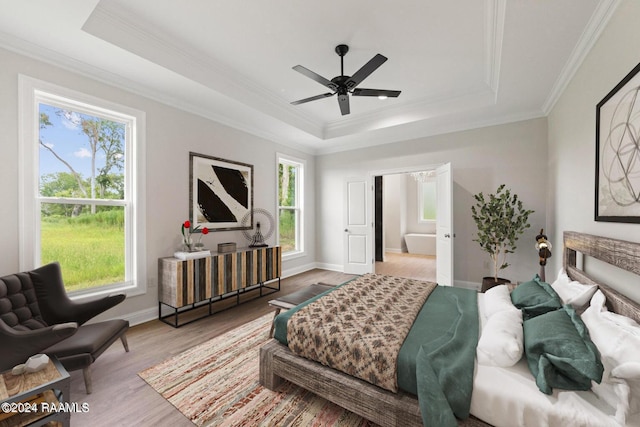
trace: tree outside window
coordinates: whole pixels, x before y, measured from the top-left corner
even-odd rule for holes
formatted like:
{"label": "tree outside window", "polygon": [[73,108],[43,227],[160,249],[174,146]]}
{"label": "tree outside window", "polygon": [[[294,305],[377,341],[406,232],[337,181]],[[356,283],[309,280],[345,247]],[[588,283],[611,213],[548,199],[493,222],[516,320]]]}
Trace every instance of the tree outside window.
{"label": "tree outside window", "polygon": [[39,155],[40,251],[40,262],[44,264],[54,261],[60,262],[67,290],[72,291],[115,283],[122,283],[126,281],[125,212],[126,201],[125,197],[126,123],[121,122],[63,107],[39,103]]}
{"label": "tree outside window", "polygon": [[301,222],[301,215],[302,195],[301,191],[303,176],[303,163],[279,155],[278,164],[278,216],[279,244],[284,255],[300,252],[302,251]]}
{"label": "tree outside window", "polygon": [[53,261],[60,262],[65,285],[74,298],[90,295],[124,292],[129,296],[146,292],[145,173],[144,143],[145,137],[145,112],[47,82],[19,75],[20,139],[20,188],[18,208],[21,220],[19,227],[19,261],[21,270],[26,271]]}

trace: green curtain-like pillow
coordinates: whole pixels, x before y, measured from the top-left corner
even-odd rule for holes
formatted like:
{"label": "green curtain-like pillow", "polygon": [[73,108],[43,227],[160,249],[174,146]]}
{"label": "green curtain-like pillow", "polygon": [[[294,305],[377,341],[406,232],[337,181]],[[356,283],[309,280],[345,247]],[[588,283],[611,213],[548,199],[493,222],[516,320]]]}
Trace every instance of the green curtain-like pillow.
{"label": "green curtain-like pillow", "polygon": [[556,310],[562,307],[562,300],[555,291],[548,283],[541,281],[537,274],[532,281],[522,283],[515,288],[511,293],[511,299],[514,306],[521,309],[525,320],[548,312]]}
{"label": "green curtain-like pillow", "polygon": [[571,306],[566,305],[562,309],[546,313],[524,321],[523,327],[525,352],[529,368],[535,379],[538,387],[544,394],[551,394],[553,388],[568,390],[589,390],[591,386],[591,379],[599,384],[602,378],[603,370],[599,352],[591,340],[587,329],[580,317]]}

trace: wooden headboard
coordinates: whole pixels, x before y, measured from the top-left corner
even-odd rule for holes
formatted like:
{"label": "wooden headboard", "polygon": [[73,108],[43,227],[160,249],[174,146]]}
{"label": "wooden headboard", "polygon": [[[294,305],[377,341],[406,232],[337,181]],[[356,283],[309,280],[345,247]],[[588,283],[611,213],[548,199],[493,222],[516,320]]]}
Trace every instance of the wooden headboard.
{"label": "wooden headboard", "polygon": [[563,265],[570,278],[585,284],[596,284],[606,296],[608,306],[610,310],[633,319],[640,324],[640,305],[634,301],[604,283],[595,280],[582,270],[577,267],[576,262],[578,252],[590,257],[594,258],[635,274],[640,275],[640,243],[631,242],[570,231],[564,231],[564,254]]}

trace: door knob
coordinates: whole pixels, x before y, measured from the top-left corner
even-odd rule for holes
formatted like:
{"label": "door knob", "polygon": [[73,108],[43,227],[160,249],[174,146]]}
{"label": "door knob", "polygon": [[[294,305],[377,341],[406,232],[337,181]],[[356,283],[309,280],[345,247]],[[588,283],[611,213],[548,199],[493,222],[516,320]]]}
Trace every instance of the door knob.
{"label": "door knob", "polygon": [[349,232],[349,230],[345,228],[344,230],[345,232]]}

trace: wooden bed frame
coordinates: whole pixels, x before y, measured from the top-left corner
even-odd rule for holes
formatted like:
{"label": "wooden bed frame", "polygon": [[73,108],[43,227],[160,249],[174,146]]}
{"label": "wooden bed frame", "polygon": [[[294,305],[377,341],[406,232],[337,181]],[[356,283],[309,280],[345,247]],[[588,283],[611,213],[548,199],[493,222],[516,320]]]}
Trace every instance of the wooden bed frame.
{"label": "wooden bed frame", "polygon": [[[395,394],[310,360],[294,355],[287,347],[272,339],[263,345],[260,350],[260,384],[269,389],[274,389],[285,379],[326,399],[383,427],[403,426],[422,426],[422,420],[416,396],[401,391]],[[587,284],[597,284],[606,297],[609,309],[640,322],[640,305],[605,284],[598,282],[576,266],[577,252],[595,258],[636,274],[640,275],[640,243],[636,243],[574,232],[565,232],[563,265],[572,279]],[[458,423],[464,426],[489,426],[477,418],[471,417]]]}

